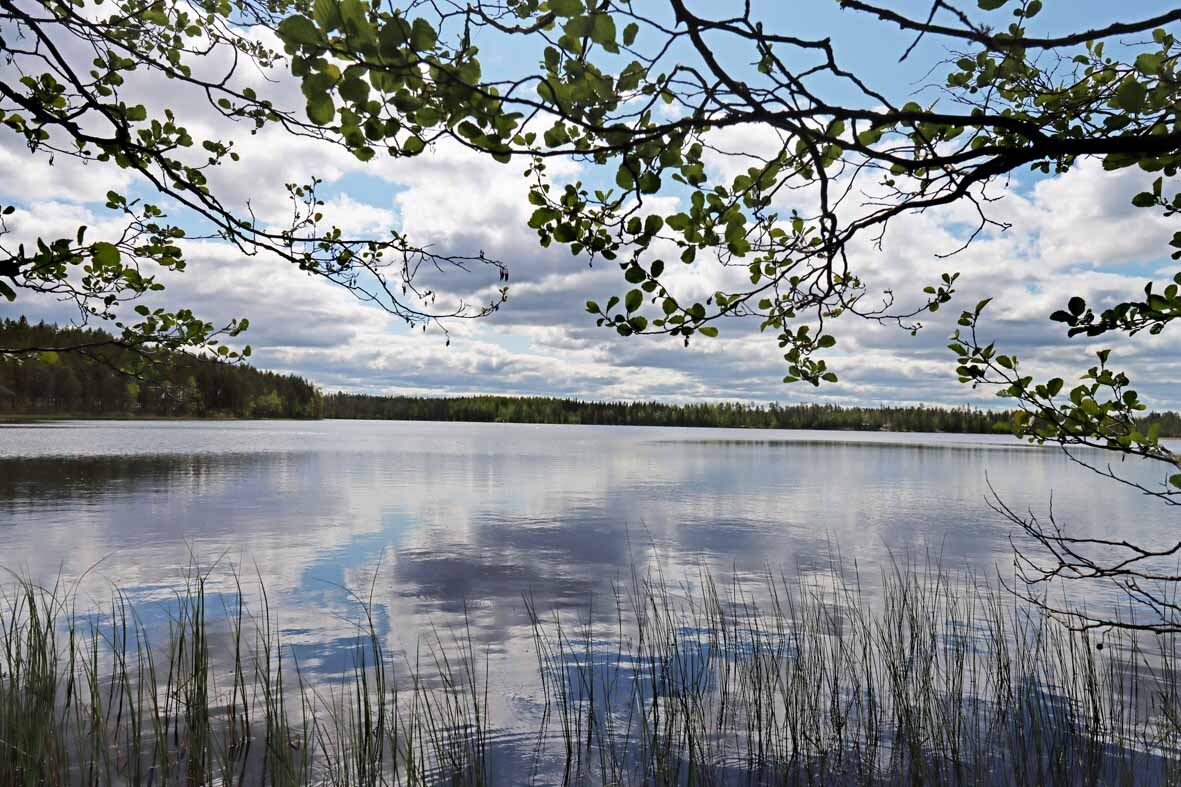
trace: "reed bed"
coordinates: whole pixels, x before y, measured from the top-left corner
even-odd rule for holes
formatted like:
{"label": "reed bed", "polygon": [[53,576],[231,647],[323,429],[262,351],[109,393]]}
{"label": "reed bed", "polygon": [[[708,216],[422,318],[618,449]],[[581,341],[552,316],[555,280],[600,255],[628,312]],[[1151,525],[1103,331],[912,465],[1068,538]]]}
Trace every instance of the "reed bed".
{"label": "reed bed", "polygon": [[1145,640],[1130,632],[1074,632],[985,583],[923,567],[893,566],[868,589],[836,569],[821,577],[771,575],[720,584],[705,570],[672,585],[658,572],[634,570],[626,582],[582,612],[548,610],[525,598],[542,711],[527,773],[501,768],[499,726],[515,720],[489,719],[489,663],[465,628],[437,632],[397,659],[376,631],[371,600],[360,601],[351,671],[330,681],[312,679],[282,639],[264,589],[210,595],[207,575],[196,573],[176,591],[165,631],[146,625],[127,596],[114,591],[109,609],[80,612],[69,590],[14,580],[0,599],[0,787],[43,785],[488,785],[521,783],[588,785],[1098,785],[1181,784],[1181,731],[1176,642],[1168,637]]}
{"label": "reed bed", "polygon": [[661,576],[633,577],[630,589],[617,594],[619,632],[610,639],[590,627],[533,612],[540,666],[565,754],[564,782],[577,784],[1006,785],[1180,784],[1177,652],[1174,638],[1143,639],[1128,631],[1077,632],[973,578],[894,565],[871,594],[833,572],[817,583],[772,576],[720,590],[708,573],[691,585],[669,586]]}

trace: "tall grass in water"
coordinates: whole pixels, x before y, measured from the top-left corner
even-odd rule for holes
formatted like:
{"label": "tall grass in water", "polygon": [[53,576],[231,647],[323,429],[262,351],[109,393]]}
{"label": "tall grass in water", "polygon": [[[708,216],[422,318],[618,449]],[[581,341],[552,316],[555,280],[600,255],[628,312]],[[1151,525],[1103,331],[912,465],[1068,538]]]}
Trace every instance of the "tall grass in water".
{"label": "tall grass in water", "polygon": [[[411,672],[407,688],[394,679],[399,671],[384,649],[366,607],[353,651],[353,666],[344,679],[313,685],[280,639],[264,589],[260,587],[261,612],[249,617],[241,588],[219,610],[224,620],[211,620],[205,576],[195,575],[175,594],[163,643],[154,643],[126,597],[116,591],[111,611],[80,616],[61,586],[45,588],[20,580],[0,598],[0,787],[44,785],[130,786],[203,785],[274,785],[485,784],[483,750],[485,697],[474,659],[448,660],[427,677]],[[431,652],[443,654],[442,639]]]}
{"label": "tall grass in water", "polygon": [[[1177,654],[1171,638],[1144,643],[1129,634],[1096,635],[1071,632],[983,586],[949,581],[943,574],[897,568],[869,593],[833,572],[822,585],[779,577],[721,587],[706,572],[682,587],[639,572],[614,596],[611,616],[570,620],[527,602],[545,712],[539,726],[534,781],[565,784],[1062,785],[1181,783]],[[77,614],[70,592],[19,582],[0,600],[0,785],[475,785],[512,783],[498,771],[495,726],[510,720],[489,720],[488,691],[495,683],[466,629],[433,634],[408,663],[394,662],[363,603],[351,670],[343,678],[314,682],[281,640],[264,592],[250,615],[241,590],[219,605],[199,574],[177,592],[161,642],[152,642],[134,606],[119,593],[104,614]]]}
{"label": "tall grass in water", "polygon": [[707,573],[691,586],[671,587],[660,574],[632,577],[630,588],[616,594],[616,634],[531,609],[539,662],[565,764],[562,781],[575,784],[1008,785],[1181,784],[1178,652],[1172,638],[1143,642],[1129,632],[1075,633],[983,584],[895,565],[872,594],[832,573],[815,583],[770,576],[750,587],[735,583],[723,592]]}

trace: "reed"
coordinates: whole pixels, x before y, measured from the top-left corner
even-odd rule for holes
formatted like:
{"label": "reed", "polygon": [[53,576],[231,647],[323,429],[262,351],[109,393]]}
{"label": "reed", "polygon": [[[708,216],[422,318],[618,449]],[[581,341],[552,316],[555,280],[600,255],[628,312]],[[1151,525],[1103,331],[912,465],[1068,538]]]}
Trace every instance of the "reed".
{"label": "reed", "polygon": [[607,645],[591,626],[533,612],[535,638],[547,693],[554,700],[569,784],[1032,785],[1178,784],[1177,643],[1164,637],[1146,643],[1130,632],[1074,632],[975,579],[894,565],[871,595],[835,572],[819,584],[769,575],[753,587],[735,582],[723,592],[707,573],[692,584],[670,587],[660,574],[633,577],[630,589],[616,594],[620,636]]}
{"label": "reed", "polygon": [[[124,594],[116,591],[110,612],[79,614],[62,584],[46,589],[26,580],[13,581],[0,601],[0,785],[164,786],[169,785],[347,785],[483,783],[484,694],[475,693],[475,669],[443,663],[429,675],[412,674],[408,690],[398,688],[395,662],[385,654],[366,606],[357,637],[353,669],[339,684],[311,685],[279,635],[264,587],[259,586],[257,614],[248,614],[242,589],[222,605],[223,620],[211,620],[206,575],[195,574],[176,591],[163,641],[156,643]],[[228,664],[211,657],[211,638],[227,654]]]}
{"label": "reed", "polygon": [[[545,610],[526,597],[543,707],[531,774],[537,783],[608,785],[806,784],[811,785],[1072,785],[1181,783],[1177,641],[1164,637],[1146,641],[1129,632],[1074,632],[973,577],[951,576],[928,565],[892,565],[868,590],[855,574],[772,575],[720,584],[704,569],[674,585],[659,572],[634,569],[625,584],[580,612]],[[376,631],[373,597],[357,598],[359,614],[351,669],[334,681],[313,681],[282,640],[264,587],[222,595],[207,592],[208,575],[195,571],[175,592],[165,630],[147,627],[127,595],[114,591],[109,610],[80,612],[72,589],[13,580],[0,599],[0,785],[225,785],[488,785],[509,783],[498,770],[497,721],[489,718],[489,666],[466,626],[431,633],[408,657],[394,658]]]}

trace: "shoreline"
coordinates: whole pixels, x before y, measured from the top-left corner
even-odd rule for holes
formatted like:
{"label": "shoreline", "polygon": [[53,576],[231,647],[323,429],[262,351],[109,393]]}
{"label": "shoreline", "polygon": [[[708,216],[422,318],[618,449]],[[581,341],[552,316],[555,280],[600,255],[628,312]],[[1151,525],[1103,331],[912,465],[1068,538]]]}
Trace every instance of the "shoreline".
{"label": "shoreline", "polygon": [[[714,425],[574,423],[555,421],[454,419],[335,417],[298,418],[276,417],[250,417],[227,415],[188,416],[148,415],[131,414],[21,413],[0,412],[0,427],[35,423],[80,421],[143,422],[276,422],[283,421],[304,422],[355,421],[405,423],[448,423],[509,424],[543,426],[574,426],[729,430],[789,432],[834,432],[854,434],[876,433],[999,436],[1013,436],[1008,431],[996,429],[985,431],[955,430],[929,430],[898,428],[855,428],[817,425],[800,427],[750,426],[743,425],[723,426]],[[1161,434],[1163,439],[1179,439],[1181,435]]]}
{"label": "shoreline", "polygon": [[404,423],[455,423],[569,426],[695,429],[798,432],[811,431],[861,433],[1004,435],[1004,431],[936,431],[883,428],[857,428],[814,426],[804,427],[776,427],[697,425],[574,423],[554,421],[451,419],[336,417],[300,418],[263,418],[226,415],[188,416],[122,414],[31,413],[0,413],[0,426],[49,422],[85,421],[140,422],[162,421],[167,422],[255,422],[288,421],[307,422],[354,421]]}

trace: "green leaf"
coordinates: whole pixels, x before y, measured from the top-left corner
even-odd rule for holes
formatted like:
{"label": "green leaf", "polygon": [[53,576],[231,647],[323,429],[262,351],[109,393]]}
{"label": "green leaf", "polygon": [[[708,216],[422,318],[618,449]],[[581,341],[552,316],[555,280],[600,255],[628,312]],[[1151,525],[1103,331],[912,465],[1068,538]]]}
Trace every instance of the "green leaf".
{"label": "green leaf", "polygon": [[335,107],[331,96],[327,93],[318,93],[309,98],[307,104],[307,113],[309,120],[318,125],[323,126],[329,124],[333,119],[335,115]]}
{"label": "green leaf", "polygon": [[629,314],[639,309],[643,301],[643,294],[641,290],[637,289],[632,289],[626,295],[624,303],[626,310]]}
{"label": "green leaf", "polygon": [[1181,488],[1181,474],[1175,474],[1168,479],[1170,484],[1175,487]]}
{"label": "green leaf", "polygon": [[874,127],[862,132],[857,135],[857,139],[858,143],[864,146],[871,146],[877,143],[881,139],[886,127]]}
{"label": "green leaf", "polygon": [[718,336],[718,328],[708,325],[698,327],[698,333],[711,338]]}
{"label": "green leaf", "polygon": [[121,257],[120,251],[114,244],[107,242],[98,242],[93,245],[91,250],[93,262],[100,267],[113,267],[119,264]]}
{"label": "green leaf", "polygon": [[341,20],[339,9],[337,0],[315,0],[313,7],[313,17],[318,25],[325,30],[333,30],[341,26]]}
{"label": "green leaf", "polygon": [[345,24],[347,31],[356,31],[366,28],[368,21],[364,7],[359,0],[340,0],[339,7],[342,22]]}
{"label": "green leaf", "polygon": [[1158,75],[1165,60],[1165,56],[1161,53],[1150,53],[1146,52],[1136,56],[1135,65],[1138,71],[1143,75],[1147,77],[1152,77]]}
{"label": "green leaf", "polygon": [[413,48],[419,51],[425,51],[433,49],[437,40],[437,34],[433,27],[423,19],[417,17],[412,24],[410,41]]}
{"label": "green leaf", "polygon": [[654,172],[648,171],[640,175],[639,184],[640,191],[645,194],[655,194],[661,189],[661,177]]}
{"label": "green leaf", "polygon": [[1122,81],[1116,91],[1115,98],[1115,105],[1130,113],[1139,113],[1144,110],[1148,91],[1147,87],[1135,79],[1129,76]]}
{"label": "green leaf", "polygon": [[37,354],[40,362],[50,365],[56,365],[60,360],[59,352],[51,351],[44,351]]}
{"label": "green leaf", "polygon": [[425,144],[423,140],[416,136],[410,136],[403,144],[402,149],[405,154],[410,155],[416,155],[422,152],[425,148]]}
{"label": "green leaf", "polygon": [[616,184],[621,188],[629,191],[634,187],[635,183],[634,177],[629,168],[625,165],[621,165],[617,170],[616,179]]}
{"label": "green leaf", "polygon": [[1004,6],[1009,0],[978,0],[978,6],[982,9],[988,11],[996,10]]}
{"label": "green leaf", "polygon": [[635,42],[639,29],[638,23],[632,22],[625,26],[623,34],[623,42],[625,46],[631,46]]}
{"label": "green leaf", "polygon": [[549,8],[556,16],[563,17],[570,17],[579,15],[584,11],[583,0],[550,0],[549,4]]}
{"label": "green leaf", "polygon": [[593,41],[600,44],[607,44],[614,43],[616,38],[616,28],[615,23],[611,15],[606,13],[599,13],[592,16],[592,25],[590,35]]}
{"label": "green leaf", "polygon": [[276,27],[276,32],[280,39],[289,44],[310,45],[320,43],[322,39],[321,34],[311,20],[306,17],[297,15],[285,19]]}
{"label": "green leaf", "polygon": [[353,78],[355,79],[347,79],[340,84],[339,89],[340,96],[347,101],[354,104],[364,102],[368,99],[369,93],[369,86],[364,80]]}
{"label": "green leaf", "polygon": [[396,18],[383,25],[379,33],[379,40],[384,54],[390,55],[394,55],[398,50],[406,41],[406,32],[404,28],[404,20]]}
{"label": "green leaf", "polygon": [[1156,204],[1156,196],[1150,192],[1140,192],[1133,197],[1132,204],[1137,207],[1144,208],[1151,207]]}
{"label": "green leaf", "polygon": [[563,222],[556,225],[553,230],[553,238],[560,243],[572,243],[578,236],[578,230],[574,225],[567,222]]}

